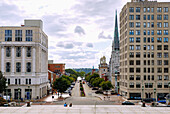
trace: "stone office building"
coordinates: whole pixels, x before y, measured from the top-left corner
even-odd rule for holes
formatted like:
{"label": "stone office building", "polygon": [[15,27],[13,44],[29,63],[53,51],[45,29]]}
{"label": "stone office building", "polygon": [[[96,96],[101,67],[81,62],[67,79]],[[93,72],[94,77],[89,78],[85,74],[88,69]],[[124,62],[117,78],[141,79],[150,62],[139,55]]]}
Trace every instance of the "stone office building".
{"label": "stone office building", "polygon": [[170,76],[170,56],[169,52],[170,48],[169,34],[170,30],[170,2],[158,2],[155,0],[132,0],[123,6],[120,15],[120,78],[120,91],[122,95],[128,98],[136,99],[145,98],[155,98],[158,100],[162,100],[169,91],[168,85]]}
{"label": "stone office building", "polygon": [[48,39],[47,35],[43,32],[43,22],[40,20],[24,20],[24,25],[18,26],[1,26],[0,29],[0,52],[1,50],[0,57],[0,69],[5,77],[7,78],[8,86],[8,87],[4,94],[8,94],[13,99],[23,98],[24,99],[37,99],[41,98],[47,94],[48,72]]}

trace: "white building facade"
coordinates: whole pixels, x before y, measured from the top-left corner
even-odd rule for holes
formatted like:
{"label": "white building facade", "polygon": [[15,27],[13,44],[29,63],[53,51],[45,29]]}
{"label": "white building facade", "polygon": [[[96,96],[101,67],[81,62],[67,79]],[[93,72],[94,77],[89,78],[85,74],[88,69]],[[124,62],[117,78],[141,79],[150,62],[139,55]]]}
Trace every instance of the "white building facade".
{"label": "white building facade", "polygon": [[0,52],[1,50],[0,57],[0,69],[4,76],[7,78],[8,86],[7,91],[6,89],[5,94],[8,94],[13,99],[37,99],[41,98],[47,94],[48,72],[48,39],[47,35],[43,32],[42,27],[43,24],[41,20],[25,20],[25,25],[17,26],[6,26],[0,27]]}

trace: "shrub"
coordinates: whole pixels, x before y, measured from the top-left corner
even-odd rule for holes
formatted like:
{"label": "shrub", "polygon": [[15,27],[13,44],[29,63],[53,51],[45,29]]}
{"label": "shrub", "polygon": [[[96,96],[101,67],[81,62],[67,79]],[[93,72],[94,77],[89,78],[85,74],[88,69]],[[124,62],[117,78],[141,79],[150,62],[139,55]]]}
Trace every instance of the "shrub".
{"label": "shrub", "polygon": [[6,102],[6,100],[1,97],[0,98],[0,106],[4,106],[4,105]]}

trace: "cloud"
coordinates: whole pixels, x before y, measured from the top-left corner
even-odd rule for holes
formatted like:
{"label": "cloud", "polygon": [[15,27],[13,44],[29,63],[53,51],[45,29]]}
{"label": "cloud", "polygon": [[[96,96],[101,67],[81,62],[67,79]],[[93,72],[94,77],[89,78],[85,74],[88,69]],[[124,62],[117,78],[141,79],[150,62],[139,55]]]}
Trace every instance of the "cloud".
{"label": "cloud", "polygon": [[74,47],[73,43],[69,42],[59,42],[55,45],[58,47],[66,49],[70,49],[74,48]]}
{"label": "cloud", "polygon": [[71,43],[67,43],[65,46],[66,49],[70,49],[74,48],[73,44]]}
{"label": "cloud", "polygon": [[101,39],[112,39],[111,35],[105,36],[103,30],[100,34],[99,32],[98,38]]}
{"label": "cloud", "polygon": [[85,33],[84,29],[80,26],[76,26],[74,32],[75,33],[79,34],[80,35],[85,35]]}
{"label": "cloud", "polygon": [[86,46],[92,48],[93,46],[93,44],[91,43],[87,43]]}
{"label": "cloud", "polygon": [[52,49],[52,50],[57,48],[53,46],[49,46],[48,49]]}

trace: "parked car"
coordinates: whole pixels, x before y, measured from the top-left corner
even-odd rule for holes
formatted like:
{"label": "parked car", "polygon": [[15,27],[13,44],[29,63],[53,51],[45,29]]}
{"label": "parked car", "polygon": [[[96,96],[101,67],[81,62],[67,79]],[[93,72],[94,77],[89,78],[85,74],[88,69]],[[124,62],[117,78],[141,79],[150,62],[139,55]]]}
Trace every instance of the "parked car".
{"label": "parked car", "polygon": [[135,105],[135,104],[129,101],[125,101],[121,104],[124,105]]}
{"label": "parked car", "polygon": [[94,93],[99,94],[103,94],[103,91],[98,90]]}
{"label": "parked car", "polygon": [[146,102],[146,103],[150,103],[154,101],[156,101],[156,99],[154,98],[146,98],[142,100]]}
{"label": "parked car", "polygon": [[98,90],[98,88],[97,87],[93,87],[92,90]]}

